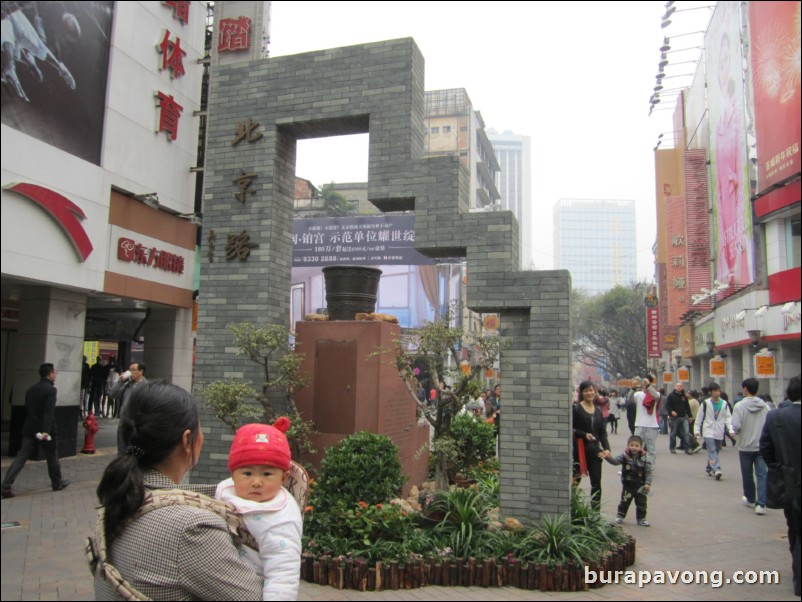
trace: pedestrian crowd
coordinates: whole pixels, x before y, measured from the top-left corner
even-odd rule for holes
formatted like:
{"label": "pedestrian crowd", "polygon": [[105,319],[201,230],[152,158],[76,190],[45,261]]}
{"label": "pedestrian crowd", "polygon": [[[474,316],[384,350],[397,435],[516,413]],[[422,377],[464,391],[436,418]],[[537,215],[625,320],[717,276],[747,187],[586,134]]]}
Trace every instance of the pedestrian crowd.
{"label": "pedestrian crowd", "polygon": [[[740,501],[758,516],[766,515],[766,507],[784,510],[787,525],[795,594],[800,596],[800,511],[802,506],[800,456],[800,401],[802,387],[800,376],[792,377],[787,384],[785,398],[776,409],[768,395],[759,395],[759,381],[753,377],[745,379],[732,405],[718,383],[712,382],[701,390],[686,393],[682,382],[677,383],[670,395],[655,388],[652,374],[632,379],[633,385],[624,396],[615,390],[597,389],[591,381],[584,381],[578,387],[573,407],[574,481],[579,483],[583,475],[589,476],[591,501],[597,509],[601,503],[601,466],[603,460],[621,467],[622,490],[615,521],[622,524],[633,499],[636,505],[636,522],[643,527],[651,526],[646,518],[648,497],[656,472],[656,452],[659,432],[668,435],[669,452],[675,455],[679,449],[689,456],[705,450],[707,456],[704,469],[708,477],[719,482],[724,474],[719,454],[728,439],[738,450],[743,495]],[[626,416],[631,435],[623,452],[615,456],[610,449],[606,430],[617,431],[617,417],[613,412]]]}
{"label": "pedestrian crowd", "polygon": [[[237,511],[202,496],[176,498],[177,489],[212,494],[201,486],[188,486],[184,479],[197,462],[203,442],[196,404],[190,394],[176,386],[147,381],[143,362],[133,362],[106,392],[121,417],[118,432],[118,458],[109,464],[98,487],[99,517],[93,550],[98,599],[113,599],[117,586],[138,588],[149,597],[179,596],[200,599],[221,599],[235,587],[238,599],[293,599],[297,594],[301,523],[297,502],[281,488],[292,466],[285,435],[289,422],[244,427],[235,437],[229,462],[232,478],[218,485],[217,497],[232,504]],[[744,503],[760,517],[768,508],[783,509],[787,523],[795,594],[800,595],[800,537],[802,498],[800,491],[800,401],[802,390],[800,375],[787,383],[785,399],[776,409],[769,398],[759,395],[759,380],[746,378],[732,406],[717,382],[687,394],[681,382],[668,394],[655,388],[652,374],[635,379],[627,391],[599,388],[589,380],[579,384],[572,409],[574,481],[589,476],[592,507],[601,508],[603,462],[621,467],[622,488],[615,523],[623,523],[634,500],[637,525],[647,527],[648,498],[655,476],[658,433],[668,434],[669,453],[693,455],[706,450],[705,472],[713,481],[720,481],[724,473],[719,454],[727,439],[738,448]],[[55,412],[57,394],[54,364],[46,363],[39,366],[40,381],[29,388],[25,397],[26,418],[21,432],[22,446],[2,481],[2,498],[14,497],[13,482],[40,445],[44,451],[53,492],[61,491],[71,483],[61,477]],[[462,411],[495,425],[498,437],[501,414],[501,388],[500,384],[468,401]],[[260,545],[269,555],[232,547],[229,529],[246,528],[265,541],[282,542],[277,546]],[[87,412],[103,411],[101,376],[94,377],[90,368]],[[608,429],[614,433],[625,416],[630,433],[625,450],[616,454],[610,449]],[[179,560],[171,551],[188,542],[193,553]],[[435,404],[439,393],[434,387],[420,398]]]}

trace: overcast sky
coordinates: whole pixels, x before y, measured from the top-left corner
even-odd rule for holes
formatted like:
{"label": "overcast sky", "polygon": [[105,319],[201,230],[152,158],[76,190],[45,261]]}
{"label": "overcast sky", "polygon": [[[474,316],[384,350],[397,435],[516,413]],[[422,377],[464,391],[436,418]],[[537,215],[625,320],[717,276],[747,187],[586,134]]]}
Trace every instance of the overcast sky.
{"label": "overcast sky", "polygon": [[[532,178],[535,221],[534,261],[539,269],[553,268],[552,208],[560,198],[634,199],[637,215],[632,234],[637,237],[638,278],[653,281],[652,247],[655,239],[654,147],[660,132],[671,132],[672,94],[648,117],[649,100],[654,88],[663,36],[673,36],[672,49],[703,45],[703,35],[692,33],[706,28],[713,9],[687,10],[673,14],[671,26],[660,28],[665,2],[295,2],[276,0],[272,2],[271,57],[403,37],[413,37],[425,59],[425,90],[465,88],[476,110],[480,111],[488,128],[531,136],[533,151]],[[367,180],[367,135],[300,142],[296,174],[320,186],[329,182],[351,182]],[[666,74],[681,76],[664,80],[665,89],[690,83],[695,64],[668,65]],[[672,64],[697,59],[699,50],[668,54]],[[606,232],[576,232],[577,239],[589,245]],[[679,10],[715,4],[714,2],[676,2]]]}

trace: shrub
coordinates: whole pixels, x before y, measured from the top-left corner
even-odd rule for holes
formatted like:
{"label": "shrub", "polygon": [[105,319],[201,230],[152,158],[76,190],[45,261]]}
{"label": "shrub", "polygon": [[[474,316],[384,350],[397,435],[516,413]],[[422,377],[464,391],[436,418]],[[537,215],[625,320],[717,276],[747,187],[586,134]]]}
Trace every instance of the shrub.
{"label": "shrub", "polygon": [[456,444],[456,455],[455,460],[457,470],[466,474],[471,467],[494,457],[496,448],[495,427],[466,413],[457,415],[452,421],[450,427],[450,436]]}
{"label": "shrub", "polygon": [[400,496],[405,479],[402,473],[397,448],[387,436],[363,432],[359,432],[345,438],[339,443],[327,449],[321,468],[320,476],[317,484],[314,488],[309,503],[318,510],[325,510],[340,501],[348,505],[361,501],[369,505],[385,503]]}
{"label": "shrub", "polygon": [[311,505],[307,507],[304,518],[303,550],[314,555],[360,559],[372,567],[377,561],[397,560],[402,562],[423,554],[431,554],[436,551],[435,540],[416,527],[416,513],[409,514],[399,505],[393,503],[369,505],[362,501],[349,505],[338,501],[331,509],[318,511]]}

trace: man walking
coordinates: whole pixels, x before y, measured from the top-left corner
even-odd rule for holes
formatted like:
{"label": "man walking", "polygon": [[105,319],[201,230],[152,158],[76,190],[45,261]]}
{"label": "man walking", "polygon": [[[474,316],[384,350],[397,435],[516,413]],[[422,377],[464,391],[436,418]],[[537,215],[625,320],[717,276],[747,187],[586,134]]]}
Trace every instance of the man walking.
{"label": "man walking", "polygon": [[702,415],[701,419],[697,416],[694,428],[694,433],[697,438],[703,435],[705,446],[708,456],[705,473],[719,481],[722,476],[719,454],[725,437],[725,431],[732,431],[732,416],[727,403],[722,399],[720,386],[716,383],[710,383],[708,387],[711,398],[705,400],[700,411]]}
{"label": "man walking", "polygon": [[636,392],[633,397],[636,408],[635,433],[643,440],[647,454],[647,459],[654,467],[656,463],[656,447],[659,424],[660,394],[653,386],[654,377],[646,374],[641,382],[641,391]]}
{"label": "man walking", "polygon": [[[742,501],[749,507],[754,506],[755,514],[764,516],[766,504],[766,486],[767,466],[760,454],[760,438],[769,410],[768,404],[762,399],[756,397],[760,383],[754,378],[748,378],[742,382],[743,399],[734,406],[732,424],[734,434],[738,434],[738,445],[742,479],[743,493]],[[757,489],[755,485],[755,476],[757,481]]]}
{"label": "man walking", "polygon": [[132,362],[129,366],[128,371],[122,374],[116,385],[109,391],[109,396],[115,400],[115,403],[119,409],[120,422],[117,432],[117,441],[118,455],[123,455],[128,451],[122,439],[121,428],[122,421],[125,419],[124,414],[127,403],[132,393],[133,389],[141,383],[147,382],[145,375],[146,368],[144,362]]}
{"label": "man walking", "polygon": [[55,408],[57,400],[57,390],[54,385],[56,378],[56,371],[52,363],[43,363],[39,369],[40,381],[29,388],[25,397],[26,416],[22,430],[22,445],[2,482],[2,498],[14,497],[13,484],[16,478],[30,458],[35,454],[40,441],[47,460],[48,473],[53,491],[64,490],[71,482],[63,479],[58,455],[57,432],[55,417]]}
{"label": "man walking", "polygon": [[689,428],[689,421],[692,415],[688,397],[685,392],[683,383],[679,382],[675,386],[674,391],[668,395],[666,402],[666,409],[668,413],[670,424],[669,449],[671,454],[676,454],[676,437],[679,436],[686,454],[690,455],[697,452],[701,449],[701,445],[692,446]]}

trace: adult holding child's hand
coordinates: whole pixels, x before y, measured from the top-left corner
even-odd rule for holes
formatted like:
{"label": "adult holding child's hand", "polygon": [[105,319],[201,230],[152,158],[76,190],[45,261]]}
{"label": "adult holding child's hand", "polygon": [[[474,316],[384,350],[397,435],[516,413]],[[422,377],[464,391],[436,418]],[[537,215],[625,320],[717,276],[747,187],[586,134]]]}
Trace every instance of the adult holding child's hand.
{"label": "adult holding child's hand", "polygon": [[597,395],[595,386],[589,381],[583,381],[579,386],[577,401],[573,405],[573,422],[575,475],[589,474],[591,484],[591,501],[594,508],[599,509],[601,500],[601,487],[602,461],[605,451],[609,452],[610,448],[607,435],[606,423],[598,406],[594,404]]}

